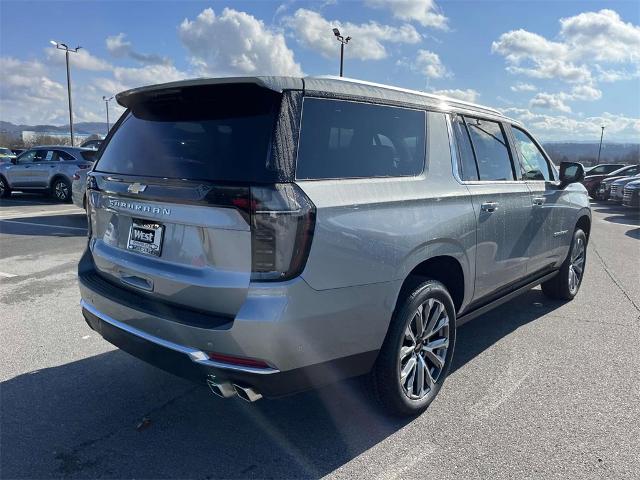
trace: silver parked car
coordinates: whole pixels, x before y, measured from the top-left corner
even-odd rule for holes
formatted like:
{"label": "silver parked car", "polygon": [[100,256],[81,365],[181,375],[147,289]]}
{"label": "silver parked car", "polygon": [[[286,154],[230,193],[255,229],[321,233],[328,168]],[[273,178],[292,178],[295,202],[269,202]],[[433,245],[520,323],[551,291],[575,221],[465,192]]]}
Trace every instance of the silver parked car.
{"label": "silver parked car", "polygon": [[71,200],[71,187],[73,174],[79,169],[87,169],[92,166],[96,152],[93,150],[63,146],[42,146],[29,149],[10,162],[0,164],[0,197],[10,196],[12,190],[35,192],[47,192],[54,196],[58,201],[65,202]]}
{"label": "silver parked car", "polygon": [[620,203],[622,203],[623,199],[623,193],[624,189],[627,184],[640,178],[640,174],[632,176],[625,177],[612,181],[610,187],[610,192],[608,200]]}
{"label": "silver parked car", "polygon": [[87,208],[86,207],[86,184],[87,174],[90,169],[78,169],[74,174],[72,178],[72,200],[75,205],[83,209]]}
{"label": "silver parked car", "polygon": [[133,89],[116,97],[127,110],[114,127],[86,184],[90,236],[78,269],[84,317],[91,328],[122,349],[164,369],[209,385],[215,395],[253,400],[293,393],[344,378],[368,374],[374,395],[390,413],[410,416],[425,410],[441,388],[452,360],[458,326],[538,284],[552,298],[570,300],[578,293],[583,277],[591,220],[582,164],[565,162],[558,173],[545,152],[523,125],[490,108],[419,92],[337,78],[256,77],[193,80]]}

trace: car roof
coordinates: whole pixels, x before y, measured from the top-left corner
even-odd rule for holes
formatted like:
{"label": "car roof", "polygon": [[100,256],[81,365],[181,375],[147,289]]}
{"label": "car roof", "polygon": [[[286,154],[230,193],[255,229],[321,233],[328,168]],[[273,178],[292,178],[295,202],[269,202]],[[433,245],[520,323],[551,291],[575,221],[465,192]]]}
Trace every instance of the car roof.
{"label": "car roof", "polygon": [[140,98],[162,92],[200,86],[238,84],[251,84],[280,93],[287,90],[302,90],[311,95],[320,94],[325,97],[364,99],[417,107],[428,107],[448,111],[458,111],[462,113],[475,113],[493,117],[520,125],[521,123],[504,115],[498,109],[431,93],[397,87],[344,77],[326,76],[293,77],[285,76],[256,76],[247,77],[200,78],[147,86],[124,91],[115,96],[119,104],[127,108]]}
{"label": "car roof", "polygon": [[40,145],[31,147],[26,150],[49,149],[55,149],[67,151],[85,151],[94,152],[95,150],[89,148],[79,147],[74,147],[62,145]]}

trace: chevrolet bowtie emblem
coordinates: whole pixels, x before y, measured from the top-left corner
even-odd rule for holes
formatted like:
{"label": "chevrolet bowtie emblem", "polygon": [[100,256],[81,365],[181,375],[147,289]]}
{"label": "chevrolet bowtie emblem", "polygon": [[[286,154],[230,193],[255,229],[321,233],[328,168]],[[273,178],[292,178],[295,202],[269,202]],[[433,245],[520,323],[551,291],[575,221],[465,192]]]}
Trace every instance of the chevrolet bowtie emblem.
{"label": "chevrolet bowtie emblem", "polygon": [[129,193],[133,193],[138,194],[142,192],[146,189],[147,185],[136,182],[136,183],[131,184],[129,185],[127,190]]}

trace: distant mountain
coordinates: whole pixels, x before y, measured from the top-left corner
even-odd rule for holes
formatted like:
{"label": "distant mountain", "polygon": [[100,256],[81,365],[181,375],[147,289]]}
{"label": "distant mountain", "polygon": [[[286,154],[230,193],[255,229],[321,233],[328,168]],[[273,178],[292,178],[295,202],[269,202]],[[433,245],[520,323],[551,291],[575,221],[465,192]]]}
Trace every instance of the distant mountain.
{"label": "distant mountain", "polygon": [[[41,132],[69,132],[69,125],[55,126],[57,125],[16,125],[10,122],[0,121],[0,132],[2,132],[19,135],[23,130]],[[107,128],[106,122],[81,122],[77,123],[74,123],[74,132],[81,134],[94,134],[105,135]]]}
{"label": "distant mountain", "polygon": [[[544,148],[556,164],[562,161],[577,161],[582,163],[586,166],[596,165],[597,161],[599,146],[599,142],[548,142],[543,144]],[[600,155],[600,163],[622,163],[631,164],[640,163],[640,143],[603,143]]]}

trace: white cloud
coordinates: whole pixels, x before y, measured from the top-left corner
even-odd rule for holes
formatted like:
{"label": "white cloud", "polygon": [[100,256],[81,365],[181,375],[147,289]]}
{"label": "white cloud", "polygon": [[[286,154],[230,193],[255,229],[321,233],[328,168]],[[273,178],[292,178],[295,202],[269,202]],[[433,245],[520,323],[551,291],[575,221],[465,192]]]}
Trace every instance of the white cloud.
{"label": "white cloud", "polygon": [[510,87],[511,90],[515,92],[530,91],[537,91],[537,87],[531,84],[527,83],[522,83],[520,82]]}
{"label": "white cloud", "polygon": [[476,102],[478,97],[480,96],[479,92],[473,89],[444,89],[440,90],[435,90],[430,93],[437,95],[439,95],[460,100],[470,102]]}
{"label": "white cloud", "polygon": [[559,41],[552,41],[540,35],[521,29],[503,33],[492,45],[492,52],[505,56],[509,73],[525,75],[534,78],[556,78],[569,82],[590,84],[593,80],[594,72],[601,72],[600,76],[609,81],[614,81],[623,77],[619,73],[603,75],[601,64],[617,64],[638,65],[640,61],[640,26],[624,22],[616,12],[604,9],[597,12],[587,12],[574,16],[560,19]]}
{"label": "white cloud", "polygon": [[572,108],[565,103],[565,95],[561,93],[559,94],[553,94],[542,92],[540,92],[531,99],[529,104],[532,107],[550,110],[556,110],[561,112],[570,113]]}
{"label": "white cloud", "polygon": [[220,15],[216,15],[213,9],[207,7],[193,20],[185,19],[178,28],[179,37],[191,56],[192,63],[202,75],[301,75],[302,71],[299,64],[295,61],[293,52],[287,47],[284,35],[268,27],[261,21],[249,14],[226,7]]}
{"label": "white cloud", "polygon": [[432,27],[440,29],[448,29],[447,25],[448,19],[442,13],[434,0],[396,0],[392,1],[386,0],[365,0],[365,4],[373,8],[390,10],[394,17],[404,21],[415,21],[426,27]]}
{"label": "white cloud", "polygon": [[0,110],[2,119],[10,120],[18,123],[51,123],[59,121],[65,113],[66,89],[62,84],[51,79],[47,74],[47,67],[37,60],[24,61],[9,57],[0,57]]}
{"label": "white cloud", "polygon": [[[112,68],[111,64],[104,60],[94,56],[87,49],[80,49],[78,52],[69,54],[70,62],[71,67],[84,70],[95,71],[105,71]],[[53,47],[45,49],[47,59],[50,63],[61,66],[65,65],[65,51]]]}
{"label": "white cloud", "polygon": [[388,52],[384,44],[394,43],[415,44],[421,41],[422,37],[412,25],[407,24],[396,27],[381,24],[371,21],[367,23],[357,24],[335,20],[329,21],[317,12],[301,8],[292,15],[283,19],[284,24],[292,30],[297,40],[306,47],[318,52],[327,58],[335,58],[339,51],[339,45],[332,33],[332,28],[339,28],[343,36],[353,36],[352,40],[345,49],[345,56],[362,60],[379,60],[388,57]]}
{"label": "white cloud", "polygon": [[571,17],[561,19],[560,35],[569,49],[571,57],[592,61],[607,63],[638,63],[640,59],[640,27],[631,23],[625,23],[616,12],[608,9],[604,9],[597,12],[587,12]]}
{"label": "white cloud", "polygon": [[167,65],[171,64],[171,60],[166,57],[154,54],[144,54],[134,50],[131,42],[125,39],[127,37],[123,32],[116,35],[107,37],[106,42],[106,47],[110,54],[117,58],[129,57],[138,62],[144,64],[154,65],[157,64],[163,64]]}
{"label": "white cloud", "polygon": [[506,108],[504,113],[518,119],[529,128],[541,139],[545,141],[574,139],[575,140],[598,140],[600,133],[600,126],[605,125],[609,138],[614,138],[619,141],[629,141],[636,142],[640,135],[640,118],[634,118],[619,114],[614,114],[606,112],[599,116],[586,117],[581,119],[559,115],[538,114],[526,109],[516,108]]}
{"label": "white cloud", "polygon": [[555,110],[567,113],[571,112],[571,108],[565,103],[568,101],[592,101],[599,100],[602,96],[602,92],[598,89],[590,85],[575,85],[569,93],[564,92],[552,93],[540,92],[533,97],[530,102],[530,106],[544,109]]}
{"label": "white cloud", "polygon": [[397,61],[396,65],[407,67],[411,70],[422,74],[429,78],[441,78],[451,76],[450,72],[446,68],[442,63],[440,57],[436,53],[423,49],[419,49],[414,59],[409,59],[405,58]]}

